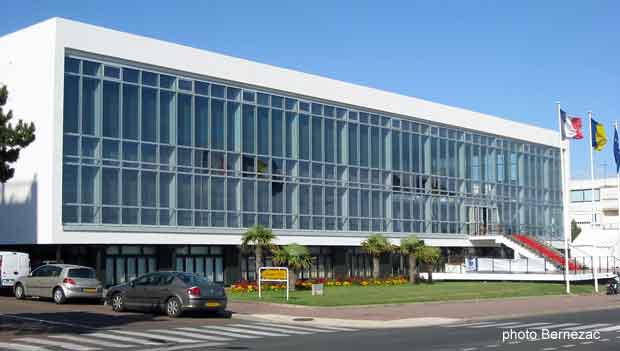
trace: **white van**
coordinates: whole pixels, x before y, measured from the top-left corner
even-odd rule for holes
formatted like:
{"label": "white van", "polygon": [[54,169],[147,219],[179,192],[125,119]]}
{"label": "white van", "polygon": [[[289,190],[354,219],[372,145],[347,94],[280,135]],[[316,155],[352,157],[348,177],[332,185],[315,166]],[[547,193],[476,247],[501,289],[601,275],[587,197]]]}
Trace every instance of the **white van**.
{"label": "white van", "polygon": [[29,255],[25,253],[0,251],[0,287],[10,287],[12,288],[17,278],[21,276],[27,276],[30,271],[30,262]]}

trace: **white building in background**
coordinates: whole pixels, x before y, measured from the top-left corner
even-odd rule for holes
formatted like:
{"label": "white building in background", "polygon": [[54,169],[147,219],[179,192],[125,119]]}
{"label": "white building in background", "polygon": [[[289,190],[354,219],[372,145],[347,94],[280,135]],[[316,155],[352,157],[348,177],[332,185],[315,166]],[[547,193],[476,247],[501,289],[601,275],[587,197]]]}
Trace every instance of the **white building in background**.
{"label": "white building in background", "polygon": [[[569,216],[571,220],[575,220],[579,226],[583,229],[590,226],[594,217],[594,226],[600,229],[616,229],[620,228],[620,218],[618,215],[618,209],[619,205],[618,198],[617,180],[614,176],[613,178],[608,178],[592,180],[572,180],[570,184],[571,193],[570,198]],[[594,196],[594,216],[592,216],[593,211],[592,200]]]}

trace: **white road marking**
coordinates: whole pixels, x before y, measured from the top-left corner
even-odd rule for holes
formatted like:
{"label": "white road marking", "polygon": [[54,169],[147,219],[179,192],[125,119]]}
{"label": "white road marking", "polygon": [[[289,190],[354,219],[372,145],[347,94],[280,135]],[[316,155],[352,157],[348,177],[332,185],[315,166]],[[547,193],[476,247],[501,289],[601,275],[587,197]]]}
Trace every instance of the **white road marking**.
{"label": "white road marking", "polygon": [[51,350],[42,347],[30,345],[26,345],[14,343],[0,343],[0,349],[5,350],[26,351],[49,351]]}
{"label": "white road marking", "polygon": [[160,348],[153,348],[138,350],[141,351],[172,351],[190,349],[202,348],[220,346],[225,345],[222,343],[202,343],[198,344],[186,345],[168,346]]}
{"label": "white road marking", "polygon": [[605,338],[603,339],[599,339],[599,341],[603,342],[607,342],[611,340],[609,338]]}
{"label": "white road marking", "polygon": [[344,327],[333,326],[321,325],[320,328],[325,329],[338,331],[353,332],[358,330],[356,329],[355,329]]}
{"label": "white road marking", "polygon": [[506,322],[504,323],[495,323],[484,325],[474,326],[468,327],[471,328],[478,328],[495,327],[499,327],[512,325],[520,323],[518,322]]}
{"label": "white road marking", "polygon": [[[183,327],[185,328],[176,328],[179,330],[184,330],[192,332],[203,333],[219,335],[231,337],[235,338],[248,339],[252,339],[261,338],[260,336],[250,335],[245,335],[237,333],[226,332],[217,330],[210,330],[199,328]],[[207,325],[205,328],[208,327]]]}
{"label": "white road marking", "polygon": [[[238,327],[254,329],[270,331],[274,331],[274,328],[274,327],[267,326],[263,326],[251,324],[233,324],[230,326],[237,327]],[[289,334],[300,335],[308,335],[313,334],[313,333],[305,331],[291,330],[285,330],[279,329],[281,330],[275,330],[277,332],[284,332]]]}
{"label": "white road marking", "polygon": [[83,325],[64,322],[54,321],[50,321],[36,318],[17,316],[4,314],[0,314],[0,316],[8,318],[11,318],[19,320],[32,321],[49,324],[56,325],[71,326],[69,327],[84,329],[93,330],[97,330],[97,328],[87,327]]}
{"label": "white road marking", "polygon": [[595,343],[592,341],[588,341],[580,343],[583,345],[587,345]]}
{"label": "white road marking", "polygon": [[50,338],[62,339],[80,343],[94,344],[98,346],[110,348],[126,348],[135,347],[131,345],[115,343],[102,340],[98,340],[94,338],[89,338],[84,335],[77,334],[75,335],[66,334],[64,335],[49,335]]}
{"label": "white road marking", "polygon": [[534,328],[531,329],[553,329],[566,327],[571,326],[575,326],[579,324],[577,323],[563,323],[559,324],[555,324],[542,326]]}
{"label": "white road marking", "polygon": [[487,321],[485,322],[474,322],[457,324],[451,325],[447,325],[443,327],[447,327],[450,328],[463,327],[468,327],[478,325],[488,324],[492,324],[496,322],[491,322]]}
{"label": "white road marking", "polygon": [[88,351],[99,350],[99,348],[90,347],[82,346],[77,344],[65,342],[42,339],[28,337],[26,338],[21,338],[17,339],[17,341],[36,344],[48,346],[52,346],[61,347],[67,350],[76,351]]}
{"label": "white road marking", "polygon": [[608,323],[597,323],[599,324],[581,325],[577,326],[568,328],[563,328],[563,330],[571,331],[575,331],[588,329],[592,329],[600,327],[605,327],[611,325]]}
{"label": "white road marking", "polygon": [[488,345],[485,347],[490,348],[496,348],[500,346],[497,344],[490,344],[492,345]]}
{"label": "white road marking", "polygon": [[541,350],[546,351],[552,351],[558,349],[555,347],[547,347],[549,348],[544,348]]}
{"label": "white road marking", "polygon": [[599,332],[606,332],[620,330],[620,325],[616,325],[616,326],[607,327],[607,328],[598,329]]}
{"label": "white road marking", "polygon": [[214,329],[216,330],[220,330],[228,332],[241,333],[253,335],[268,336],[290,336],[290,335],[282,333],[269,332],[249,330],[239,328],[223,326],[204,326],[201,328],[208,328],[208,330]]}
{"label": "white road marking", "polygon": [[527,328],[535,326],[538,326],[547,325],[551,323],[543,322],[538,322],[536,323],[529,323],[513,325],[499,328]]}
{"label": "white road marking", "polygon": [[160,345],[163,343],[161,342],[157,342],[149,340],[146,340],[134,337],[126,337],[119,335],[115,335],[104,333],[92,333],[87,335],[99,338],[109,339],[117,341],[121,341],[138,344],[143,345]]}
{"label": "white road marking", "polygon": [[232,341],[233,339],[217,336],[207,335],[198,333],[194,333],[187,331],[171,330],[167,330],[160,329],[156,330],[148,330],[151,332],[155,332],[175,335],[190,338],[195,338],[204,340],[219,341]]}
{"label": "white road marking", "polygon": [[461,350],[463,351],[470,351],[477,350],[477,348],[473,347],[469,348],[465,348]]}
{"label": "white road marking", "polygon": [[305,331],[314,332],[319,332],[332,333],[337,331],[331,330],[327,330],[321,329],[317,327],[305,326],[290,325],[288,324],[282,325],[273,323],[261,322],[259,323],[255,323],[253,324],[263,325],[271,327],[275,327],[285,329],[285,330],[289,329]]}
{"label": "white road marking", "polygon": [[571,348],[577,346],[573,344],[566,344],[568,345],[564,345],[561,347],[566,348]]}
{"label": "white road marking", "polygon": [[148,333],[144,332],[126,331],[122,330],[112,330],[111,332],[117,333],[130,336],[134,336],[148,339],[161,340],[168,342],[172,342],[184,344],[193,343],[199,342],[195,340],[189,340],[185,338],[181,338],[161,335]]}

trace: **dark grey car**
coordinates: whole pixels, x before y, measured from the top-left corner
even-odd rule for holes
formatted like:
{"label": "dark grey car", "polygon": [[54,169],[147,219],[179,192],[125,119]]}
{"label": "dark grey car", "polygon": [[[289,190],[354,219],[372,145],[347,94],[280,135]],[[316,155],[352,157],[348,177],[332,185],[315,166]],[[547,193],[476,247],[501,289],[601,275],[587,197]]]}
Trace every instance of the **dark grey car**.
{"label": "dark grey car", "polygon": [[112,307],[114,311],[121,312],[127,310],[135,310],[164,311],[169,317],[177,317],[186,311],[205,311],[216,312],[221,315],[225,315],[226,311],[227,299],[225,291],[223,287],[208,281],[205,277],[189,273],[179,272],[157,272],[143,275],[126,284],[114,286],[107,290],[106,300]]}

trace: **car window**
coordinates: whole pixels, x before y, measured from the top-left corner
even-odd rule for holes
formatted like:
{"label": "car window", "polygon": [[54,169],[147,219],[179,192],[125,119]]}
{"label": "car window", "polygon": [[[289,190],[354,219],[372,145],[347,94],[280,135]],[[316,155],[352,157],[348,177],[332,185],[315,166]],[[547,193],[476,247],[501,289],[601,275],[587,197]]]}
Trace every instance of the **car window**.
{"label": "car window", "polygon": [[49,273],[46,275],[49,277],[58,277],[61,273],[63,269],[60,267],[50,267]]}
{"label": "car window", "polygon": [[168,285],[172,283],[175,278],[176,277],[172,274],[165,274],[167,275],[162,275],[160,282],[160,285]]}
{"label": "car window", "polygon": [[150,275],[146,275],[136,278],[134,281],[134,285],[139,286],[141,286],[148,285],[151,278],[152,274],[148,274]]}
{"label": "car window", "polygon": [[46,275],[48,271],[49,266],[42,266],[38,268],[37,268],[31,273],[32,277],[42,277]]}
{"label": "car window", "polygon": [[211,282],[205,277],[200,276],[192,274],[187,274],[183,273],[185,274],[179,274],[178,276],[185,284],[190,285],[200,285],[211,284]]}
{"label": "car window", "polygon": [[148,285],[152,286],[157,285],[159,285],[161,280],[163,278],[161,274],[153,274],[152,276],[151,274],[149,281],[148,280]]}
{"label": "car window", "polygon": [[69,269],[68,272],[67,276],[72,278],[76,278],[95,279],[96,277],[96,273],[93,269],[87,268],[72,268],[74,269]]}

